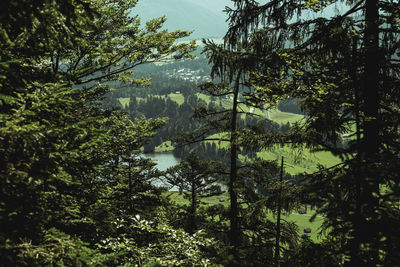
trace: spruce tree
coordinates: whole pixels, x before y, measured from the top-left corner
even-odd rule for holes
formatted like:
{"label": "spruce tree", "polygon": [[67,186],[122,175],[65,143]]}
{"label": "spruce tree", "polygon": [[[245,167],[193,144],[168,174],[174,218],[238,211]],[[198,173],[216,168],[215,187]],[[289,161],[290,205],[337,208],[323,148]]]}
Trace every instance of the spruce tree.
{"label": "spruce tree", "polygon": [[[8,266],[27,265],[67,264],[62,261],[90,265],[90,254],[96,243],[108,233],[116,233],[111,224],[117,212],[105,202],[112,190],[107,178],[117,176],[118,172],[109,175],[109,165],[120,156],[129,157],[160,124],[158,120],[135,125],[113,109],[106,109],[100,105],[105,94],[120,83],[131,85],[144,82],[133,77],[131,70],[137,65],[164,59],[174,53],[174,58],[191,57],[189,53],[194,47],[193,43],[175,44],[174,41],[189,34],[181,31],[171,32],[160,30],[165,18],[154,19],[141,28],[139,18],[128,16],[137,1],[63,1],[2,1],[0,9],[0,155],[1,159],[0,166],[0,246],[2,263]],[[34,259],[44,254],[48,256],[43,262]],[[131,186],[125,199],[132,199]],[[53,248],[63,252],[51,254]],[[122,168],[116,164],[116,171]]]}
{"label": "spruce tree", "polygon": [[192,152],[186,158],[186,159],[174,167],[168,168],[165,174],[165,181],[173,187],[179,188],[179,191],[183,193],[185,198],[190,201],[190,205],[188,209],[188,233],[193,234],[198,230],[198,222],[197,211],[201,203],[201,198],[220,195],[222,193],[220,184],[218,186],[219,175],[217,174],[218,170],[218,163],[200,160],[198,156]]}
{"label": "spruce tree", "polygon": [[[278,183],[279,169],[276,161],[265,161],[255,157],[251,158],[247,156],[260,150],[255,147],[248,146],[247,137],[262,133],[270,138],[270,146],[274,146],[281,135],[263,115],[253,114],[248,111],[251,107],[261,109],[277,105],[271,101],[268,105],[261,101],[260,96],[253,86],[249,86],[249,77],[248,72],[260,67],[256,60],[257,54],[253,51],[254,46],[242,46],[236,49],[225,48],[210,41],[205,41],[205,47],[204,52],[212,65],[211,75],[214,81],[200,85],[201,91],[221,99],[219,106],[211,105],[195,109],[194,117],[199,119],[199,128],[193,132],[182,134],[179,140],[188,143],[204,141],[212,141],[229,148],[224,163],[226,167],[225,173],[227,189],[229,194],[230,202],[228,216],[229,224],[228,237],[230,249],[233,259],[229,264],[252,264],[256,266],[264,262],[273,264],[273,254],[274,244],[270,241],[276,237],[275,224],[266,217],[269,212],[277,212],[276,201]],[[279,242],[282,247],[286,244],[294,244],[297,234],[294,226],[290,224],[282,224],[285,234]],[[256,125],[245,125],[244,115],[258,118]],[[264,196],[260,191],[269,192]],[[285,206],[285,210],[290,210],[289,206]],[[294,184],[290,186],[295,189]],[[291,195],[288,190],[286,194]]]}
{"label": "spruce tree", "polygon": [[[315,148],[329,151],[343,158],[343,163],[335,167],[323,169],[310,178],[310,190],[320,202],[319,212],[326,216],[325,226],[333,240],[339,244],[337,254],[346,255],[336,263],[352,266],[393,265],[400,257],[396,251],[398,231],[396,226],[400,219],[398,205],[399,194],[397,169],[398,163],[398,100],[399,96],[397,92],[399,77],[398,61],[399,27],[398,19],[399,5],[393,1],[271,1],[261,2],[235,0],[235,9],[230,10],[230,28],[225,40],[228,47],[236,47],[251,40],[249,36],[252,32],[261,33],[281,46],[272,50],[268,47],[259,46],[261,62],[275,54],[283,65],[279,76],[266,69],[254,75],[253,84],[259,85],[266,98],[276,95],[286,95],[302,99],[302,106],[308,115],[305,123],[297,126],[298,138],[290,141],[304,143]],[[340,144],[343,135],[353,136],[346,146]],[[278,66],[269,60],[271,68]]]}

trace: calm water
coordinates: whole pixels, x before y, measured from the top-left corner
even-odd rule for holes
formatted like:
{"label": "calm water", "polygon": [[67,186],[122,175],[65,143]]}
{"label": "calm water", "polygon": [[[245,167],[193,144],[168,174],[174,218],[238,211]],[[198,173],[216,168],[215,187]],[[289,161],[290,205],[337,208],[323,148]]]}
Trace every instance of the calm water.
{"label": "calm water", "polygon": [[[156,168],[159,170],[163,171],[170,167],[177,165],[180,161],[178,158],[174,157],[172,153],[154,153],[152,154],[144,154],[144,157],[149,158],[156,162],[157,163]],[[152,183],[153,184],[159,187],[161,187],[168,186],[161,180],[153,180]],[[177,191],[178,189],[177,187],[174,187],[170,188],[170,191]]]}
{"label": "calm water", "polygon": [[[153,160],[157,163],[156,168],[157,168],[162,171],[166,170],[168,168],[176,165],[180,163],[180,159],[175,157],[174,157],[172,153],[155,153],[151,154],[144,154],[143,156],[147,158],[149,158]],[[156,180],[152,182],[152,183],[157,186],[167,186],[160,180]],[[178,191],[178,187],[172,187],[174,188],[170,188],[170,191]],[[227,190],[226,186],[221,184],[223,190]]]}
{"label": "calm water", "polygon": [[176,165],[179,164],[180,160],[173,155],[172,153],[156,153],[152,154],[144,154],[145,157],[153,160],[157,163],[156,168],[162,171],[166,170],[168,168]]}

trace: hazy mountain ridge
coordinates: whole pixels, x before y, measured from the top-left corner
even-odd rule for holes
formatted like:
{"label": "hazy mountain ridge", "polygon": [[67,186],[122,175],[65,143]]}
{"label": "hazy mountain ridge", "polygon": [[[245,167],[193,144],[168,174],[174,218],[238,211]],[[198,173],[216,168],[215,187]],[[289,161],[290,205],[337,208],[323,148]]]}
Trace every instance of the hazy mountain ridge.
{"label": "hazy mountain ridge", "polygon": [[189,39],[196,39],[216,37],[222,37],[226,32],[228,25],[226,21],[227,15],[224,11],[225,6],[231,6],[232,2],[229,0],[204,0],[200,1],[192,0],[140,0],[132,12],[132,15],[138,15],[142,20],[144,22],[156,17],[165,16],[167,17],[167,21],[165,24],[165,28],[172,31],[177,29],[184,30],[194,31]]}

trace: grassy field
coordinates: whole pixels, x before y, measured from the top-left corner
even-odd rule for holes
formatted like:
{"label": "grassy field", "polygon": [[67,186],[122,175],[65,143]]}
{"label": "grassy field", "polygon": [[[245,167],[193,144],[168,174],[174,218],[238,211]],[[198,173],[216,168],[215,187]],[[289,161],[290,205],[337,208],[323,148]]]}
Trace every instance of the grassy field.
{"label": "grassy field", "polygon": [[174,146],[171,143],[171,141],[166,141],[159,145],[160,146],[155,147],[155,152],[158,153],[165,152],[169,152],[174,150]]}
{"label": "grassy field", "polygon": [[129,97],[127,98],[120,98],[118,99],[123,108],[125,108],[129,106],[130,99]]}
{"label": "grassy field", "polygon": [[[312,240],[317,241],[319,240],[319,234],[318,236],[319,229],[324,219],[320,216],[317,216],[313,222],[310,222],[310,219],[313,214],[313,212],[308,209],[308,213],[304,214],[300,214],[296,212],[290,214],[282,215],[282,219],[289,222],[295,222],[297,225],[299,230],[299,234],[303,234],[303,230],[306,228],[311,228],[311,234],[308,234]],[[204,203],[203,206],[221,204],[228,208],[229,204],[229,197],[227,193],[225,193],[220,196],[215,196],[202,199]],[[189,205],[189,201],[177,192],[169,192],[165,193],[171,200],[179,205]],[[268,215],[268,219],[272,221],[276,221],[276,216],[271,213]],[[224,202],[220,202],[220,199],[224,199]]]}
{"label": "grassy field", "polygon": [[336,157],[329,152],[324,151],[322,152],[312,152],[308,149],[296,149],[292,148],[288,145],[281,147],[277,147],[267,151],[258,152],[257,155],[261,158],[267,160],[280,160],[283,155],[285,163],[285,171],[290,174],[306,173],[310,173],[314,172],[318,170],[318,165],[322,165],[326,167],[330,167],[340,163],[341,162],[340,158]]}
{"label": "grassy field", "polygon": [[268,118],[280,124],[285,124],[288,122],[292,124],[304,118],[304,116],[303,115],[285,112],[280,111],[276,109],[268,112]]}
{"label": "grassy field", "polygon": [[[129,106],[130,98],[120,98],[118,99],[120,103],[123,107],[124,108],[130,107]],[[143,101],[144,99],[145,98],[137,97],[136,96],[136,100],[139,101]],[[164,97],[162,96],[157,96],[160,97]]]}
{"label": "grassy field", "polygon": [[183,104],[184,100],[184,96],[182,94],[178,94],[172,93],[168,95],[169,98],[173,101],[174,101],[179,105]]}
{"label": "grassy field", "polygon": [[196,95],[198,98],[204,100],[208,105],[211,101],[211,97],[208,95],[207,95],[200,93],[196,93]]}
{"label": "grassy field", "polygon": [[[291,123],[291,124],[304,118],[304,116],[303,115],[285,112],[279,111],[278,109],[274,109],[269,111],[265,111],[258,108],[252,108],[244,104],[239,104],[237,109],[241,112],[250,112],[252,109],[252,114],[254,114],[260,116],[265,117],[278,123],[281,124]],[[196,96],[203,100],[208,104],[211,100],[211,97],[207,95],[199,93],[197,93]],[[231,108],[232,102],[233,101],[228,99],[224,99],[220,102],[224,108]],[[219,103],[217,100],[214,104],[219,105]],[[245,114],[241,114],[242,118],[244,118]]]}
{"label": "grassy field", "polygon": [[[167,97],[168,97],[173,101],[180,105],[183,104],[184,100],[184,96],[181,94],[179,94],[172,93],[167,95]],[[118,99],[122,106],[125,108],[129,106],[130,98],[120,98]],[[165,99],[166,97],[165,95],[161,96],[157,95],[156,97],[159,97]],[[136,99],[139,101],[143,100],[143,98],[137,97]]]}
{"label": "grassy field", "polygon": [[[289,145],[282,146],[278,145],[271,149],[262,151],[257,153],[258,157],[265,160],[275,160],[280,161],[281,157],[284,156],[285,166],[285,172],[293,175],[300,173],[310,173],[314,172],[318,170],[318,165],[322,165],[326,167],[330,167],[340,163],[341,162],[340,158],[336,157],[329,152],[324,151],[320,152],[313,152],[309,149],[303,148],[293,148]],[[209,142],[214,142],[219,148],[228,149],[229,142],[223,141],[206,141]],[[222,138],[229,139],[229,135],[226,133],[220,133],[209,136],[211,138]]]}
{"label": "grassy field", "polygon": [[[293,222],[297,224],[299,232],[300,235],[304,234],[304,230],[305,228],[309,228],[311,229],[311,233],[306,235],[309,235],[313,241],[317,241],[322,239],[319,235],[320,229],[323,221],[323,217],[319,216],[316,217],[313,222],[310,222],[310,218],[312,217],[313,213],[314,212],[310,211],[309,210],[307,214],[301,214],[297,213],[297,212],[282,216],[282,219],[287,221],[289,222]],[[271,220],[274,219],[276,220],[275,216],[271,214]]]}
{"label": "grassy field", "polygon": [[[229,198],[228,193],[223,193],[222,195],[218,196],[213,196],[205,198],[202,199],[202,202],[204,202],[203,206],[206,205],[204,206],[212,205],[221,204],[227,207],[229,204]],[[168,192],[167,195],[169,195],[170,199],[179,205],[188,205],[189,203],[189,201],[183,197],[183,194],[179,194],[178,192]],[[225,200],[224,202],[220,202],[220,199],[224,199]]]}

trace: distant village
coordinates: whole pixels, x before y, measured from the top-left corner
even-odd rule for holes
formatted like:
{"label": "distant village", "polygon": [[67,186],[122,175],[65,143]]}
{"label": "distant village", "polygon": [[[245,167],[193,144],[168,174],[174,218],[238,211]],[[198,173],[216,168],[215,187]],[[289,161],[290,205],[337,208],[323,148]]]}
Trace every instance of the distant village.
{"label": "distant village", "polygon": [[178,78],[188,81],[195,82],[206,82],[211,81],[209,75],[202,75],[201,70],[193,70],[189,68],[181,68],[179,69],[174,69],[166,71],[166,73],[169,77]]}

